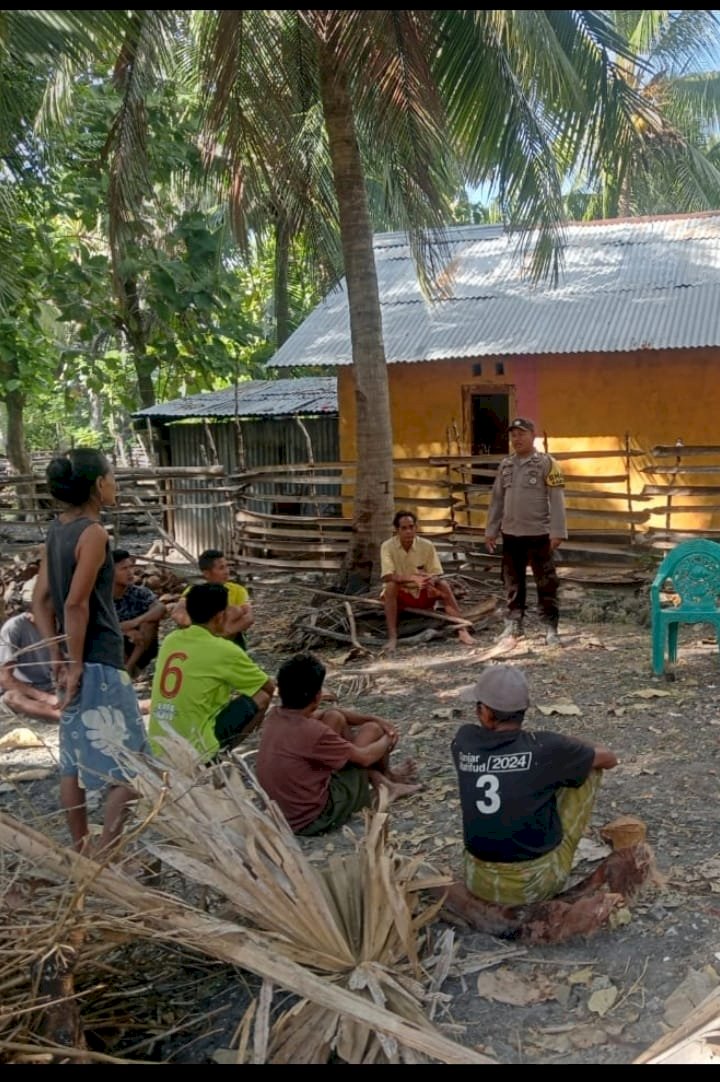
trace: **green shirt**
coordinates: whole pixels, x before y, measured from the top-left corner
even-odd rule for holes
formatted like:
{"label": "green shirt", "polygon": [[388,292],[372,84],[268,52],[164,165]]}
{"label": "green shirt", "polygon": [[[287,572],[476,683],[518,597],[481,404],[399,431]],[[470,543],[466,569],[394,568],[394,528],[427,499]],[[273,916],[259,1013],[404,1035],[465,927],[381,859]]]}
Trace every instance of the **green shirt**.
{"label": "green shirt", "polygon": [[248,656],[243,650],[232,642],[214,635],[203,626],[193,625],[168,634],[160,648],[153,681],[149,725],[149,735],[153,753],[162,756],[162,750],[155,739],[164,735],[164,726],[169,726],[192,744],[203,757],[209,758],[219,750],[219,744],[214,734],[215,717],[237,692],[251,697],[270,679]]}

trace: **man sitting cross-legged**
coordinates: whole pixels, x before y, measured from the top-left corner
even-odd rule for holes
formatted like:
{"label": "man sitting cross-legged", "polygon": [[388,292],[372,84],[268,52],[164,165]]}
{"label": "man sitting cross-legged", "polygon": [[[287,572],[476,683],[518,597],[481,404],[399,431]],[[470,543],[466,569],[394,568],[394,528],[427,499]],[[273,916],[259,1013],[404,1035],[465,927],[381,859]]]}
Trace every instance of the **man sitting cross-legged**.
{"label": "man sitting cross-legged", "polygon": [[149,735],[153,751],[162,757],[161,739],[167,726],[191,742],[205,762],[212,760],[221,749],[233,747],[261,724],[275,689],[275,684],[248,656],[241,648],[224,638],[226,612],[228,605],[227,591],[223,585],[206,583],[191,587],[185,599],[191,626],[168,633],[160,648],[153,682],[150,712]]}
{"label": "man sitting cross-legged", "polygon": [[0,686],[3,696],[2,701],[14,711],[34,719],[59,723],[60,713],[54,687],[50,652],[46,646],[42,646],[42,636],[36,627],[32,613],[22,612],[7,620],[0,629]]}
{"label": "man sitting cross-legged", "polygon": [[278,674],[278,688],[282,705],[269,711],[262,730],[256,766],[257,777],[264,790],[280,807],[294,833],[304,835],[317,835],[339,828],[357,811],[369,805],[372,788],[386,787],[390,801],[417,792],[422,786],[408,783],[415,766],[409,761],[394,773],[388,768],[389,755],[398,743],[398,733],[392,724],[377,717],[334,707],[319,711],[326,668],[313,654],[298,654],[283,663]]}

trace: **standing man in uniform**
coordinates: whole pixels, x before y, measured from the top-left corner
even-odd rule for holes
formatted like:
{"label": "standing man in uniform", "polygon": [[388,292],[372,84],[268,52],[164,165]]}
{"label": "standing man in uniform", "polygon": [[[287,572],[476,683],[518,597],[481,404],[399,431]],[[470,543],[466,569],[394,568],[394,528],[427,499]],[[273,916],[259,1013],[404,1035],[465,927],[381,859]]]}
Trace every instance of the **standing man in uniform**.
{"label": "standing man in uniform", "polygon": [[[417,519],[412,511],[398,511],[392,520],[396,535],[381,544],[381,577],[383,584],[383,599],[388,633],[387,652],[395,651],[397,643],[398,612],[408,608],[433,609],[437,600],[441,601],[447,615],[462,619],[458,604],[448,583],[442,580],[442,567],[435,546],[428,540],[417,536]],[[471,646],[476,643],[465,626],[459,626],[458,637],[463,644]]]}
{"label": "standing man in uniform", "polygon": [[501,638],[511,640],[521,636],[526,605],[526,570],[529,562],[537,588],[539,610],[545,629],[545,637],[547,645],[559,645],[558,628],[559,612],[557,596],[559,583],[553,554],[567,536],[563,477],[555,460],[548,454],[536,451],[534,446],[535,426],[532,420],[518,417],[510,423],[509,432],[512,454],[501,461],[492,491],[485,536],[487,550],[494,553],[500,532],[502,536],[502,573],[507,595],[507,619]]}

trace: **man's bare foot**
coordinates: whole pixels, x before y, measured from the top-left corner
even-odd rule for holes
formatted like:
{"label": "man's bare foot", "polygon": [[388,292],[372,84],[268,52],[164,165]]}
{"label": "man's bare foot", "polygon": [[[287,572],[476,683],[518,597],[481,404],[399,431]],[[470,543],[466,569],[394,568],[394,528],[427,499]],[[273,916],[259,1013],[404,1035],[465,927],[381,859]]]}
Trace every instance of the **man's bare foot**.
{"label": "man's bare foot", "polygon": [[386,792],[389,804],[403,797],[412,795],[418,792],[423,788],[422,784],[413,784],[402,782],[397,782],[390,780],[385,774],[383,777],[383,785]]}
{"label": "man's bare foot", "polygon": [[385,772],[386,776],[392,781],[397,782],[410,782],[417,778],[417,764],[413,758],[408,758],[401,763]]}
{"label": "man's bare foot", "polygon": [[384,648],[384,653],[391,654],[395,652],[397,647],[397,638],[389,638]]}
{"label": "man's bare foot", "polygon": [[460,642],[465,645],[470,646],[475,646],[476,644],[475,640],[469,632],[464,627],[458,631],[458,637]]}

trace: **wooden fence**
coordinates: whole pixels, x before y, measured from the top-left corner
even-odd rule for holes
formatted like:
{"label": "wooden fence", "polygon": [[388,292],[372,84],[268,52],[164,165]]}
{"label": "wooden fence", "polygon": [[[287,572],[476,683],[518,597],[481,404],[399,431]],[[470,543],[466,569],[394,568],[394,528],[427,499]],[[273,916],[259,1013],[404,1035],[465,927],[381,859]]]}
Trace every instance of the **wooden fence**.
{"label": "wooden fence", "polygon": [[[179,550],[185,560],[193,560],[204,543],[192,535],[193,514],[205,521],[221,512],[232,528],[215,542],[233,554],[248,574],[259,570],[282,572],[303,570],[334,574],[340,569],[349,542],[356,464],[335,462],[273,466],[227,475],[222,466],[117,469],[121,502],[107,517],[118,545],[129,535],[148,534]],[[720,537],[720,446],[657,446],[648,451],[637,449],[627,437],[619,448],[553,451],[565,474],[569,537],[560,554],[563,565],[622,571],[662,555],[663,550],[691,536]],[[434,540],[446,565],[478,570],[498,563],[484,549],[484,530],[491,487],[501,456],[448,456],[395,460],[395,509],[409,508],[418,515],[420,531]],[[0,543],[6,554],[41,540],[54,511],[42,472],[21,476],[0,476]],[[181,535],[175,528],[178,514],[184,515]]]}

